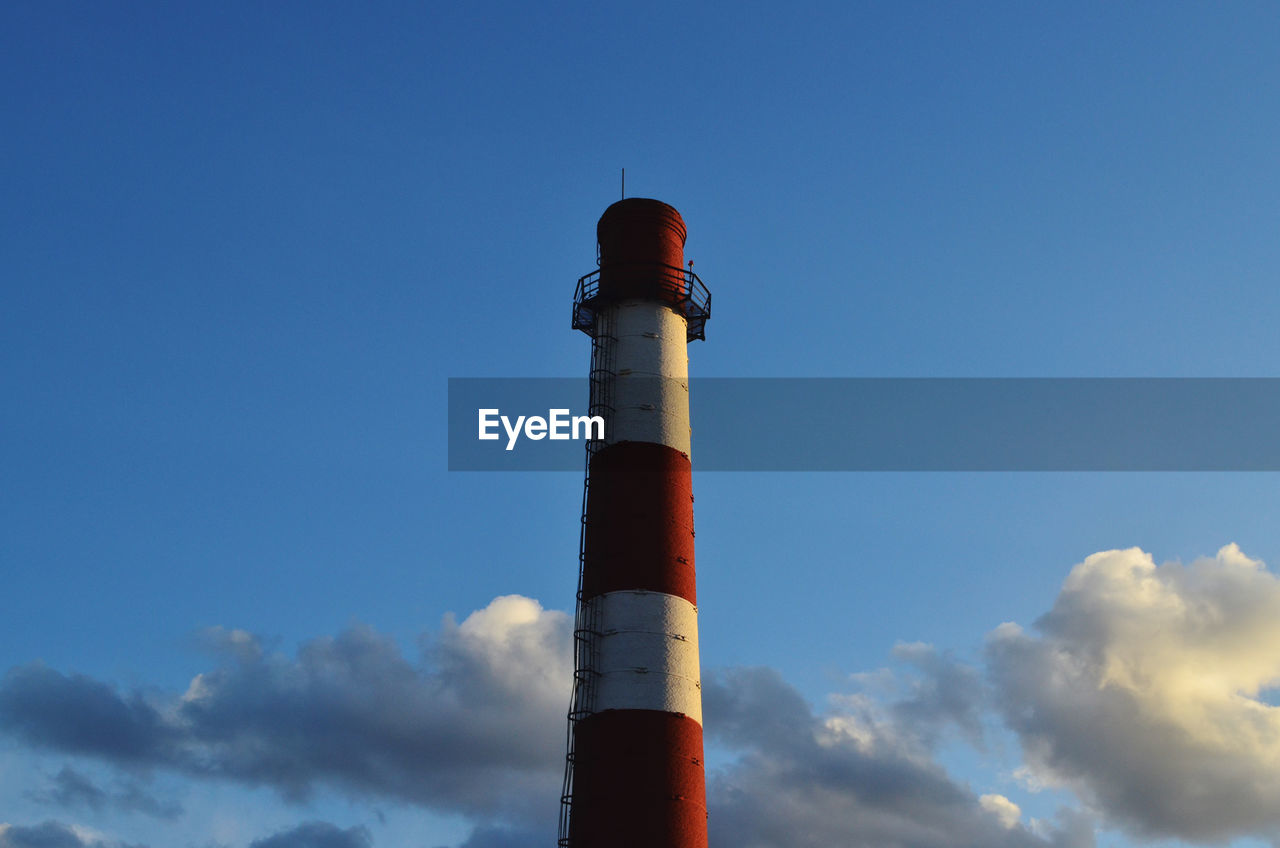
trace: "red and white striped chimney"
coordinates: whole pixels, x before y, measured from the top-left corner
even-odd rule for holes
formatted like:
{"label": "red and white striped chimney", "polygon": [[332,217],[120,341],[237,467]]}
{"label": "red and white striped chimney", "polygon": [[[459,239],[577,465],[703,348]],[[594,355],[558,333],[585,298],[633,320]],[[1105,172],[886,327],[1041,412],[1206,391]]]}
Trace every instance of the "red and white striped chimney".
{"label": "red and white striped chimney", "polygon": [[701,337],[710,311],[710,294],[683,261],[686,225],[675,209],[656,200],[633,198],[610,205],[597,225],[600,270],[579,280],[573,325],[592,335],[591,413],[605,416],[605,440],[589,445],[576,632],[576,669],[559,844],[568,848],[705,848],[707,841],[691,480],[687,341]]}

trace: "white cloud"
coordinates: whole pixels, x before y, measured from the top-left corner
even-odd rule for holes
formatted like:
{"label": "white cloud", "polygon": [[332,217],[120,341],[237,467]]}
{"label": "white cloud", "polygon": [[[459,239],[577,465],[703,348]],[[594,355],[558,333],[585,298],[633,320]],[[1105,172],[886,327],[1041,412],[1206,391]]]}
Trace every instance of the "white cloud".
{"label": "white cloud", "polygon": [[455,674],[454,681],[460,683],[483,680],[485,685],[539,703],[554,702],[561,711],[567,710],[569,685],[573,670],[569,644],[570,619],[565,613],[545,610],[536,600],[517,595],[495,597],[485,608],[473,612],[459,625],[455,625],[451,616],[446,617],[437,655],[442,661],[446,674]]}
{"label": "white cloud", "polygon": [[987,650],[989,671],[1005,721],[1019,735],[1027,762],[1025,776],[1031,784],[1070,786],[1090,804],[1139,834],[1213,842],[1243,835],[1280,836],[1280,710],[1262,697],[1280,678],[1280,580],[1231,544],[1214,557],[1156,565],[1150,555],[1136,548],[1095,553],[1071,570],[1051,611],[1037,622],[1035,635],[1008,623],[990,633]]}
{"label": "white cloud", "polygon": [[982,808],[995,816],[1006,829],[1010,829],[1016,826],[1020,820],[1021,810],[1019,806],[1001,794],[985,794],[979,797],[979,803]]}

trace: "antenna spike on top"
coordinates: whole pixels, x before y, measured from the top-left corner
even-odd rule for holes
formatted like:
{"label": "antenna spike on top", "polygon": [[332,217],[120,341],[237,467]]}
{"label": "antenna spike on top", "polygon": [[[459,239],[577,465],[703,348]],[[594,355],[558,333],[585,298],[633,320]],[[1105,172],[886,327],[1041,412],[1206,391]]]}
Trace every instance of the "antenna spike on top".
{"label": "antenna spike on top", "polygon": [[621,168],[621,199],[625,199],[625,168]]}

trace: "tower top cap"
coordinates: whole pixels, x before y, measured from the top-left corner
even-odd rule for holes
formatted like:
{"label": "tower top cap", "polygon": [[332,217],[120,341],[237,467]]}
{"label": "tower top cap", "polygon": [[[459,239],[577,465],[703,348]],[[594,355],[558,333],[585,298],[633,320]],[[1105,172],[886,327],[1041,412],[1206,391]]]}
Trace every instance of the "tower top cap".
{"label": "tower top cap", "polygon": [[703,328],[710,315],[710,293],[689,267],[685,267],[683,253],[687,232],[683,219],[675,208],[658,200],[646,198],[627,198],[611,204],[600,217],[597,228],[599,270],[581,278],[575,296],[574,327],[587,332],[596,338],[596,314],[599,304],[629,300],[649,300],[668,305],[688,322],[689,340],[705,338]]}
{"label": "tower top cap", "polygon": [[616,202],[609,206],[602,215],[597,225],[597,236],[603,250],[608,246],[621,240],[650,242],[657,241],[668,241],[674,237],[682,248],[686,240],[687,230],[680,213],[673,207],[656,199],[644,198],[628,198]]}

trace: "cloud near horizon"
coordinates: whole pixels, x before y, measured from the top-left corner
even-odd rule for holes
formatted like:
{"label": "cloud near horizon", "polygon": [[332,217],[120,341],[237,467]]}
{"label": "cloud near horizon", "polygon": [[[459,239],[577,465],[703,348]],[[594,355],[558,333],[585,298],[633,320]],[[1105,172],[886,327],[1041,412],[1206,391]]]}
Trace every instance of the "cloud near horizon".
{"label": "cloud near horizon", "polygon": [[[948,775],[932,756],[937,716],[957,707],[948,694],[927,700],[921,693],[939,693],[935,683],[963,674],[935,655],[917,666],[934,674],[934,680],[917,681],[912,699],[885,707],[861,695],[833,696],[829,711],[815,714],[806,701],[771,668],[735,669],[703,679],[708,735],[742,755],[736,762],[707,776],[710,844],[727,848],[806,848],[900,846],[915,848],[955,848],[961,846],[1000,848],[1093,848],[1093,824],[1084,816],[1063,810],[1056,826],[1020,822],[1009,814],[1018,807],[1001,795],[978,796]],[[923,726],[902,721],[902,715],[929,715]],[[933,652],[925,646],[912,645],[912,653]]]}
{"label": "cloud near horizon", "polygon": [[431,808],[496,820],[535,821],[547,815],[545,799],[558,797],[570,663],[570,618],[525,597],[504,595],[458,624],[448,617],[420,663],[407,660],[393,641],[363,625],[303,644],[295,658],[264,652],[260,640],[241,631],[215,630],[205,635],[223,659],[220,667],[196,676],[184,694],[166,697],[120,692],[104,682],[34,664],[11,669],[0,683],[0,727],[35,747],[96,758],[123,767],[165,768],[197,778],[214,778],[273,788],[290,800],[304,800],[318,784],[329,785],[356,794],[392,797]]}
{"label": "cloud near horizon", "polygon": [[[470,817],[477,824],[465,846],[513,846],[552,837],[563,764],[564,718],[571,672],[571,620],[527,598],[505,595],[459,623],[448,617],[419,662],[410,662],[392,641],[363,626],[303,644],[294,658],[264,650],[261,640],[243,631],[216,628],[203,634],[221,664],[195,677],[185,692],[164,696],[120,691],[108,683],[34,664],[11,669],[0,683],[0,727],[34,747],[98,759],[125,769],[163,768],[199,779],[218,779],[271,788],[298,801],[322,784],[362,797],[387,797]],[[1068,843],[1043,839],[1009,816],[1012,803],[997,809],[949,777],[929,749],[947,727],[973,729],[976,674],[922,645],[901,645],[894,653],[915,671],[903,683],[904,696],[882,710],[866,695],[841,696],[830,713],[818,716],[776,672],[743,669],[709,676],[705,685],[708,732],[740,758],[732,767],[709,776],[713,845],[796,846],[795,827],[850,846],[891,843],[914,848],[939,847],[958,832],[976,844],[1030,848]],[[107,795],[68,766],[47,791],[50,800],[104,804]],[[329,837],[350,842],[368,834],[334,831]],[[803,825],[809,815],[823,823]]]}
{"label": "cloud near horizon", "polygon": [[[147,848],[141,845],[131,845],[111,840],[87,828],[52,820],[33,826],[18,826],[0,822],[0,848]],[[357,826],[343,830],[328,822],[310,821],[254,841],[246,848],[373,848],[367,829]]]}
{"label": "cloud near horizon", "polygon": [[248,848],[371,848],[372,844],[368,830],[359,826],[346,829],[341,829],[327,822],[306,822],[295,827],[252,842]]}
{"label": "cloud near horizon", "polygon": [[110,789],[101,788],[88,776],[68,766],[64,766],[44,788],[27,790],[24,794],[28,798],[39,803],[50,804],[66,808],[84,807],[96,812],[109,808],[125,812],[135,812],[166,820],[174,820],[183,814],[183,805],[177,801],[157,799],[135,780],[118,780],[116,786]]}
{"label": "cloud near horizon", "polygon": [[[969,666],[920,643],[899,644],[892,653],[906,670],[854,676],[861,690],[832,696],[826,710],[816,710],[773,669],[732,669],[704,675],[704,707],[708,740],[732,759],[707,775],[712,846],[752,848],[827,846],[1078,848],[1092,847],[1095,818],[1138,835],[1209,843],[1241,836],[1280,836],[1280,709],[1267,702],[1268,688],[1280,682],[1280,580],[1231,544],[1209,559],[1157,565],[1141,549],[1097,552],[1071,570],[1052,609],[1029,630],[1005,623],[989,634],[982,667]],[[390,639],[362,626],[303,644],[294,657],[265,651],[260,639],[242,631],[215,629],[204,634],[221,662],[195,677],[185,692],[161,695],[122,691],[102,681],[34,664],[13,668],[0,681],[0,729],[36,748],[94,758],[128,771],[141,767],[271,788],[297,801],[321,785],[356,796],[389,798],[468,817],[476,824],[466,846],[510,846],[552,836],[563,760],[564,715],[571,671],[571,619],[528,598],[504,595],[457,623],[449,616],[412,662]],[[1014,799],[955,780],[936,760],[939,741],[957,737],[982,750],[983,726],[997,715],[1021,742],[1027,784],[1066,787],[1085,802],[1085,810],[1062,810],[1054,823],[1026,819]],[[68,768],[47,792],[69,804],[106,804],[109,797]],[[38,832],[10,826],[0,848],[29,843]],[[368,835],[341,831],[347,841]]]}
{"label": "cloud near horizon", "polygon": [[0,822],[0,848],[147,848],[140,845],[129,845],[116,841],[110,841],[88,829],[51,820],[34,826],[18,826]]}
{"label": "cloud near horizon", "polygon": [[1137,548],[1097,552],[1072,568],[1051,611],[1038,620],[1033,634],[1010,622],[991,632],[986,649],[987,668],[1001,716],[1021,740],[1030,781],[1067,787],[1110,820],[1141,836],[1214,843],[1241,836],[1280,837],[1280,709],[1269,702],[1267,689],[1280,682],[1280,580],[1233,544],[1187,565],[1175,562],[1156,565],[1149,554]]}

